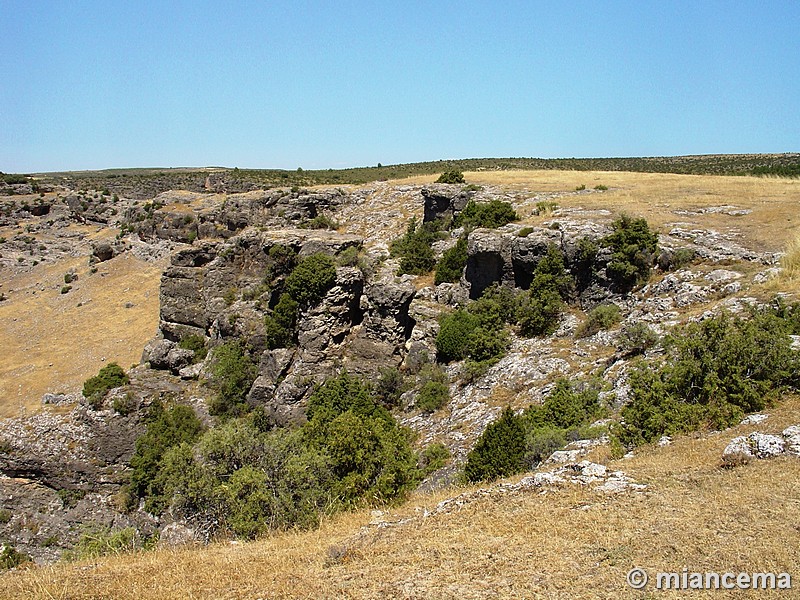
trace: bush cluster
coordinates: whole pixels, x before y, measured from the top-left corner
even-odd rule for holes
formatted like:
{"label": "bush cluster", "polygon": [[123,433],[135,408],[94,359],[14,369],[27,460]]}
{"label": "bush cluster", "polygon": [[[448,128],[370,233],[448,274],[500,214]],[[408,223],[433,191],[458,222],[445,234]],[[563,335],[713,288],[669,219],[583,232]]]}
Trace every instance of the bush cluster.
{"label": "bush cluster", "polygon": [[[280,295],[274,308],[265,318],[265,339],[268,348],[272,349],[291,346],[293,342],[299,311],[319,303],[330,288],[334,285],[336,278],[336,263],[332,257],[323,253],[316,253],[301,260],[292,267],[284,283],[284,292]],[[294,254],[281,250],[276,253],[274,267],[276,272],[285,272],[294,261]],[[270,253],[277,248],[286,248],[274,245]]]}
{"label": "bush cluster", "polygon": [[210,414],[229,417],[241,415],[247,411],[246,396],[256,377],[257,371],[256,366],[239,340],[232,340],[215,347],[212,358],[210,383],[216,392],[209,405]]}
{"label": "bush cluster", "polygon": [[122,368],[116,363],[112,362],[100,369],[99,374],[84,382],[82,393],[85,398],[94,406],[99,406],[108,391],[112,389],[129,383],[129,378]]}
{"label": "bush cluster", "polygon": [[400,427],[390,413],[378,404],[368,385],[359,379],[344,373],[326,381],[315,390],[307,403],[307,422],[294,429],[268,429],[256,410],[248,416],[229,420],[221,426],[201,434],[198,427],[175,426],[162,415],[150,421],[146,435],[138,441],[132,489],[146,497],[149,509],[159,513],[169,508],[175,515],[185,518],[208,536],[230,533],[243,538],[253,538],[272,529],[316,526],[322,513],[367,504],[393,502],[403,497],[423,476],[442,465],[446,458],[442,448],[429,448],[419,459],[412,450],[410,431]]}
{"label": "bush cluster", "polygon": [[450,170],[442,173],[436,181],[436,183],[455,184],[461,184],[465,183],[465,179],[462,172],[459,170]]}
{"label": "bush cluster", "polygon": [[198,334],[190,334],[182,338],[178,344],[179,348],[189,350],[193,352],[192,364],[194,364],[205,359],[208,353],[208,350],[205,337]]}
{"label": "bush cluster", "polygon": [[613,233],[604,238],[603,243],[612,249],[612,256],[606,270],[609,277],[619,290],[625,293],[630,291],[637,286],[647,281],[656,254],[658,237],[656,233],[651,231],[645,219],[623,215],[612,223]]}
{"label": "bush cluster", "polygon": [[434,282],[437,285],[441,283],[454,283],[459,281],[467,262],[467,241],[465,237],[461,237],[454,246],[443,253],[442,257],[436,265],[435,276]]}
{"label": "bush cluster", "polygon": [[440,318],[440,329],[436,339],[438,361],[446,363],[467,358],[477,362],[494,362],[504,354],[510,341],[504,325],[515,322],[516,308],[516,294],[511,290],[498,286],[493,286],[485,290],[481,298],[469,304],[467,310],[459,309]]}
{"label": "bush cluster", "polygon": [[619,307],[615,304],[601,304],[590,311],[586,319],[578,328],[576,332],[576,337],[588,337],[593,335],[602,330],[606,330],[620,322],[622,317]]}
{"label": "bush cluster", "polygon": [[0,570],[3,570],[15,568],[21,565],[21,564],[33,562],[32,558],[25,553],[17,551],[13,545],[9,544],[5,544],[0,555]]}
{"label": "bush cluster", "polygon": [[184,443],[193,443],[203,431],[203,425],[190,407],[179,405],[166,409],[160,401],[156,400],[151,405],[145,418],[146,432],[136,440],[134,455],[131,459],[131,473],[129,483],[129,492],[132,498],[146,499],[145,508],[151,512],[159,512],[165,507],[167,500],[157,478],[162,466],[161,462],[166,452],[174,446]]}
{"label": "bush cluster", "polygon": [[519,220],[519,217],[510,203],[503,201],[493,199],[486,203],[480,203],[470,200],[464,208],[454,220],[453,225],[456,227],[464,226],[470,228],[495,228],[500,227],[510,222]]}
{"label": "bush cluster", "polygon": [[666,358],[658,362],[642,363],[630,374],[631,402],[622,409],[622,422],[614,431],[614,436],[621,446],[628,447],[656,440],[661,436],[690,431],[705,427],[720,429],[737,423],[745,413],[764,409],[785,390],[798,386],[800,363],[798,353],[792,350],[789,335],[794,328],[784,309],[754,310],[750,318],[734,317],[724,314],[681,327],[665,339]]}
{"label": "bush cluster", "polygon": [[285,280],[285,292],[302,307],[306,307],[318,304],[334,283],[336,278],[336,267],[334,259],[325,253],[317,253],[300,260]]}
{"label": "bush cluster", "polygon": [[517,320],[520,326],[520,331],[523,335],[532,336],[540,336],[552,334],[557,327],[559,319],[565,307],[565,300],[570,298],[574,290],[574,281],[565,269],[563,255],[554,244],[550,244],[546,254],[540,261],[535,269],[528,293],[520,297],[520,303],[517,313]]}
{"label": "bush cluster", "polygon": [[592,382],[571,382],[561,378],[542,405],[531,405],[520,416],[507,407],[498,419],[488,426],[468,456],[464,472],[465,478],[471,482],[495,479],[512,475],[534,466],[565,445],[568,440],[600,435],[602,430],[592,430],[587,426],[605,413],[599,401],[599,387]]}
{"label": "bush cluster", "polygon": [[419,383],[420,387],[416,399],[416,406],[422,411],[428,413],[432,413],[446,405],[450,398],[447,374],[437,365],[433,365],[429,364],[424,366],[419,373]]}
{"label": "bush cluster", "polygon": [[443,237],[441,230],[441,223],[434,221],[418,224],[416,218],[412,218],[409,223],[405,235],[391,243],[390,248],[391,256],[400,258],[400,264],[397,275],[404,274],[421,275],[429,272],[434,268],[436,261],[432,246],[434,242]]}

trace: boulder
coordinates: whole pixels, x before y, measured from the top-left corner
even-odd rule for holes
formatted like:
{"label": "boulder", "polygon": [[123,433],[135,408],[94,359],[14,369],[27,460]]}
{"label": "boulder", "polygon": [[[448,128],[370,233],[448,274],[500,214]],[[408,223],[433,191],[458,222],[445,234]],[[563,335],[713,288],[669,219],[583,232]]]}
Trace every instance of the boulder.
{"label": "boulder", "polygon": [[97,242],[92,245],[92,257],[98,262],[104,262],[110,260],[114,255],[114,250],[111,244],[107,242]]}

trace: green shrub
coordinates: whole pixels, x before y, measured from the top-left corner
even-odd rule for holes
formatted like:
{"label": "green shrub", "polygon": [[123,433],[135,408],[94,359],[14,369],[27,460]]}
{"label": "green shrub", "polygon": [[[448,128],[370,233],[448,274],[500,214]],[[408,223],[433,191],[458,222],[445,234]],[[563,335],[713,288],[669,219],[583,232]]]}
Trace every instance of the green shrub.
{"label": "green shrub", "polygon": [[575,191],[582,191],[586,189],[586,188],[585,184],[580,184],[582,185],[576,186]]}
{"label": "green shrub", "polygon": [[618,347],[625,353],[629,355],[642,354],[657,344],[659,340],[658,335],[649,326],[644,323],[636,323],[624,325],[618,339]]}
{"label": "green shrub", "polygon": [[162,460],[168,449],[183,443],[192,443],[197,439],[203,430],[202,424],[190,407],[178,405],[166,410],[161,402],[156,399],[151,406],[146,417],[146,432],[136,440],[135,451],[130,463],[132,469],[129,482],[131,494],[137,498],[146,498],[145,506],[148,511],[160,513],[165,507],[166,502],[164,490],[156,481],[162,467]]}
{"label": "green shrub", "polygon": [[418,225],[416,218],[412,218],[403,237],[393,241],[390,246],[391,256],[400,258],[400,265],[397,274],[407,274],[420,275],[430,272],[434,267],[436,263],[432,245],[436,240],[441,238],[440,223],[436,222],[429,222]]}
{"label": "green shrub", "polygon": [[312,527],[318,523],[320,513],[328,509],[333,500],[330,492],[332,476],[327,457],[306,447],[299,430],[276,429],[264,433],[243,420],[231,420],[218,429],[208,431],[193,447],[186,443],[172,447],[165,455],[158,482],[167,493],[173,513],[184,518],[209,536],[229,532],[244,538],[256,537],[270,529],[284,529],[290,527]]}
{"label": "green shrub", "polygon": [[298,303],[294,301],[288,293],[283,293],[280,297],[278,302],[272,312],[265,317],[265,336],[267,347],[271,349],[288,347],[292,345],[299,307]]}
{"label": "green shrub", "polygon": [[456,245],[443,253],[442,257],[436,266],[435,277],[435,285],[447,282],[453,283],[459,281],[467,262],[467,240],[463,237],[457,241]]}
{"label": "green shrub", "polygon": [[528,237],[528,236],[536,230],[532,227],[528,226],[522,228],[517,232],[517,236],[523,238]]}
{"label": "green shrub", "polygon": [[467,480],[471,482],[486,480],[493,480],[520,472],[524,467],[526,433],[523,418],[515,414],[508,406],[498,419],[489,425],[481,436],[472,451],[468,454],[464,472]]}
{"label": "green shrub", "polygon": [[69,285],[65,285],[61,287],[60,292],[63,296],[63,294],[67,294],[72,288],[73,287]]}
{"label": "green shrub", "polygon": [[547,459],[552,453],[561,449],[566,445],[567,441],[564,429],[550,427],[533,428],[526,434],[525,447],[526,447],[523,462],[527,468],[534,468],[540,463]]}
{"label": "green shrub", "polygon": [[285,286],[285,291],[302,307],[312,306],[319,303],[330,288],[334,285],[336,277],[335,260],[330,256],[323,253],[315,253],[301,260],[286,279]]}
{"label": "green shrub", "polygon": [[605,191],[609,189],[607,186],[602,184],[597,184],[599,185],[594,186],[594,189],[600,191]]}
{"label": "green shrub", "polygon": [[658,235],[650,230],[646,220],[642,218],[634,218],[623,215],[612,223],[613,233],[603,239],[603,243],[611,248],[612,252],[611,260],[606,268],[607,275],[623,293],[629,291],[648,280],[657,248]]}
{"label": "green shrub", "polygon": [[272,281],[278,277],[284,275],[288,275],[295,267],[297,263],[297,253],[292,247],[281,244],[275,244],[269,249],[267,267],[265,275],[265,280]]}
{"label": "green shrub", "polygon": [[68,272],[64,274],[64,282],[65,284],[69,284],[73,282],[73,281],[77,279],[77,277],[74,273],[70,272]]}
{"label": "green shrub", "polygon": [[510,222],[520,219],[510,203],[494,199],[486,203],[480,203],[470,200],[465,207],[454,220],[454,226],[458,227],[462,226],[472,228],[498,228]]}
{"label": "green shrub", "polygon": [[575,259],[574,271],[578,286],[584,290],[591,282],[596,270],[595,264],[599,248],[596,242],[591,238],[585,236],[579,239]]}
{"label": "green shrub", "polygon": [[5,544],[0,555],[0,569],[5,570],[15,568],[23,564],[32,562],[32,558],[27,554],[17,551],[13,545],[9,544]]}
{"label": "green shrub", "polygon": [[622,445],[630,446],[652,441],[661,436],[690,431],[703,427],[724,428],[738,422],[745,413],[761,410],[773,402],[785,389],[797,386],[800,361],[796,352],[792,351],[787,322],[774,310],[762,310],[745,319],[724,314],[682,327],[666,338],[664,344],[667,354],[662,362],[642,364],[630,374],[631,402],[622,409],[623,423],[612,432]]}
{"label": "green shrub", "polygon": [[552,428],[568,430],[580,427],[600,417],[604,412],[599,403],[599,386],[588,383],[574,384],[565,379],[559,379],[554,388],[545,400],[542,405],[532,405],[525,412],[525,418],[531,429]]}
{"label": "green shrub", "polygon": [[479,327],[473,331],[468,344],[468,354],[471,359],[478,362],[487,362],[495,360],[504,355],[510,343],[507,333],[504,329],[496,328]]}
{"label": "green shrub", "polygon": [[446,405],[450,398],[449,387],[444,383],[436,381],[427,381],[421,388],[417,396],[416,405],[421,411],[428,413],[432,413]]}
{"label": "green shrub", "polygon": [[410,448],[410,433],[398,426],[392,415],[374,401],[367,386],[358,379],[343,373],[337,377],[329,379],[313,393],[308,402],[306,411],[308,422],[304,429],[304,434],[310,446],[325,452],[331,459],[331,467],[336,479],[333,491],[347,505],[358,504],[367,499],[374,501],[390,501],[403,497],[416,483],[416,458]]}
{"label": "green shrub", "polygon": [[96,527],[88,527],[82,534],[72,551],[65,553],[65,558],[69,560],[79,560],[132,551],[141,546],[136,528],[130,527],[114,531],[109,528]]}
{"label": "green shrub", "polygon": [[429,445],[420,453],[418,461],[418,467],[421,478],[426,477],[432,473],[445,466],[449,460],[451,455],[448,449],[442,444],[437,442]]}
{"label": "green shrub", "polygon": [[621,321],[621,312],[619,308],[616,304],[601,304],[590,311],[586,319],[578,328],[576,332],[576,337],[582,338],[591,336],[602,330],[608,329]]}
{"label": "green shrub", "polygon": [[440,322],[440,329],[436,339],[437,352],[439,361],[445,363],[466,358],[470,350],[470,343],[474,332],[480,324],[480,318],[464,310],[460,309],[441,317]]}
{"label": "green shrub", "polygon": [[461,184],[466,183],[462,172],[458,170],[452,170],[450,171],[446,171],[441,174],[435,183],[456,184]]}
{"label": "green shrub", "polygon": [[359,248],[355,246],[350,246],[340,251],[336,258],[337,263],[339,266],[350,267],[355,267],[359,265],[361,252]]}
{"label": "green shrub", "polygon": [[183,337],[178,344],[179,348],[192,351],[193,353],[192,363],[194,364],[200,362],[205,359],[208,353],[208,350],[205,337],[198,334],[190,334]]}
{"label": "green shrub", "polygon": [[339,228],[339,223],[327,215],[321,214],[305,222],[300,225],[300,228],[309,229],[320,229],[335,230]]}
{"label": "green shrub", "polygon": [[544,215],[554,211],[558,208],[558,203],[551,201],[538,201],[532,214],[539,215]]}
{"label": "green shrub", "polygon": [[528,294],[518,309],[517,316],[521,334],[527,336],[543,336],[551,334],[556,330],[561,315],[564,309],[564,303],[558,291],[552,286],[544,286],[532,285]]}
{"label": "green shrub", "polygon": [[665,271],[677,270],[687,266],[696,260],[697,254],[695,250],[690,248],[678,248],[673,250],[668,250],[662,251],[658,258],[658,263],[660,268]]}
{"label": "green shrub", "polygon": [[113,362],[100,369],[98,375],[87,380],[84,384],[82,394],[93,404],[100,404],[108,391],[114,388],[128,384],[130,380],[122,368],[117,363]]}
{"label": "green shrub", "polygon": [[134,395],[130,392],[127,392],[124,396],[118,397],[113,400],[112,407],[117,413],[123,416],[128,416],[137,410],[138,406],[138,401]]}
{"label": "green shrub", "polygon": [[235,303],[238,297],[238,292],[237,288],[233,287],[229,287],[223,294],[223,299],[225,303],[228,307]]}
{"label": "green shrub", "polygon": [[405,379],[399,369],[391,367],[385,367],[379,369],[379,377],[375,385],[374,394],[379,403],[386,407],[392,408],[399,406],[400,398],[406,387],[405,383]]}
{"label": "green shrub", "polygon": [[209,404],[210,413],[214,415],[231,416],[242,414],[247,410],[245,398],[256,377],[257,371],[256,366],[238,340],[232,340],[224,343],[214,349],[211,370],[212,374],[211,383],[217,392]]}

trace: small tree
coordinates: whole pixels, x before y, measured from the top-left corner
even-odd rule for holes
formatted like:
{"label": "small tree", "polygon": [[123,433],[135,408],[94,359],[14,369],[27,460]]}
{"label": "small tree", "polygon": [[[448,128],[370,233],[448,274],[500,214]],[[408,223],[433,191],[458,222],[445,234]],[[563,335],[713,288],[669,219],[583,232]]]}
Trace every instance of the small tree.
{"label": "small tree", "polygon": [[452,170],[443,172],[440,176],[436,181],[436,183],[454,184],[461,184],[465,183],[464,174],[459,170],[456,169]]}
{"label": "small tree", "polygon": [[491,480],[515,474],[523,470],[524,466],[526,432],[522,418],[516,415],[510,407],[506,407],[499,418],[488,426],[479,439],[475,447],[468,455],[465,470],[465,475],[468,481],[473,482],[484,480]]}
{"label": "small tree", "polygon": [[335,283],[336,275],[336,268],[334,259],[329,255],[322,253],[316,253],[301,260],[286,279],[285,290],[300,306],[309,306],[319,303],[326,293]]}
{"label": "small tree", "polygon": [[239,341],[235,340],[227,342],[217,347],[214,352],[211,371],[213,375],[212,382],[217,391],[216,396],[212,399],[209,407],[211,414],[227,416],[234,416],[245,412],[245,398],[256,376],[256,367]]}
{"label": "small tree", "polygon": [[436,285],[447,282],[451,283],[459,281],[467,262],[467,240],[463,237],[457,241],[455,246],[444,252],[441,259],[436,266],[435,281]]}

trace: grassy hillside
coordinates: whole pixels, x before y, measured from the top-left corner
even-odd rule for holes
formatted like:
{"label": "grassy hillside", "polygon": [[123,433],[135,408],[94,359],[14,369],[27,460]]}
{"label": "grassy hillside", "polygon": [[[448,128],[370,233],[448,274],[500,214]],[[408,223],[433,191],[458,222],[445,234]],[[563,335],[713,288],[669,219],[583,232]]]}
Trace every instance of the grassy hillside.
{"label": "grassy hillside", "polygon": [[[621,470],[648,487],[644,493],[609,495],[578,486],[512,493],[491,492],[448,513],[425,517],[444,498],[459,492],[451,490],[432,495],[416,495],[404,507],[381,514],[367,511],[338,515],[316,531],[279,533],[256,542],[131,554],[12,573],[0,578],[0,598],[140,599],[193,598],[621,598],[682,597],[687,593],[656,591],[651,583],[644,592],[631,591],[624,578],[632,567],[643,567],[652,576],[658,571],[779,572],[800,573],[800,534],[795,526],[800,516],[800,461],[794,456],[761,461],[733,469],[721,468],[721,451],[732,437],[756,430],[776,433],[800,420],[800,398],[790,397],[770,413],[770,418],[759,426],[741,426],[728,431],[680,438],[667,448],[644,447],[632,458],[610,462],[605,449],[598,450],[590,458]],[[787,593],[760,589],[757,598],[790,597]]]}

